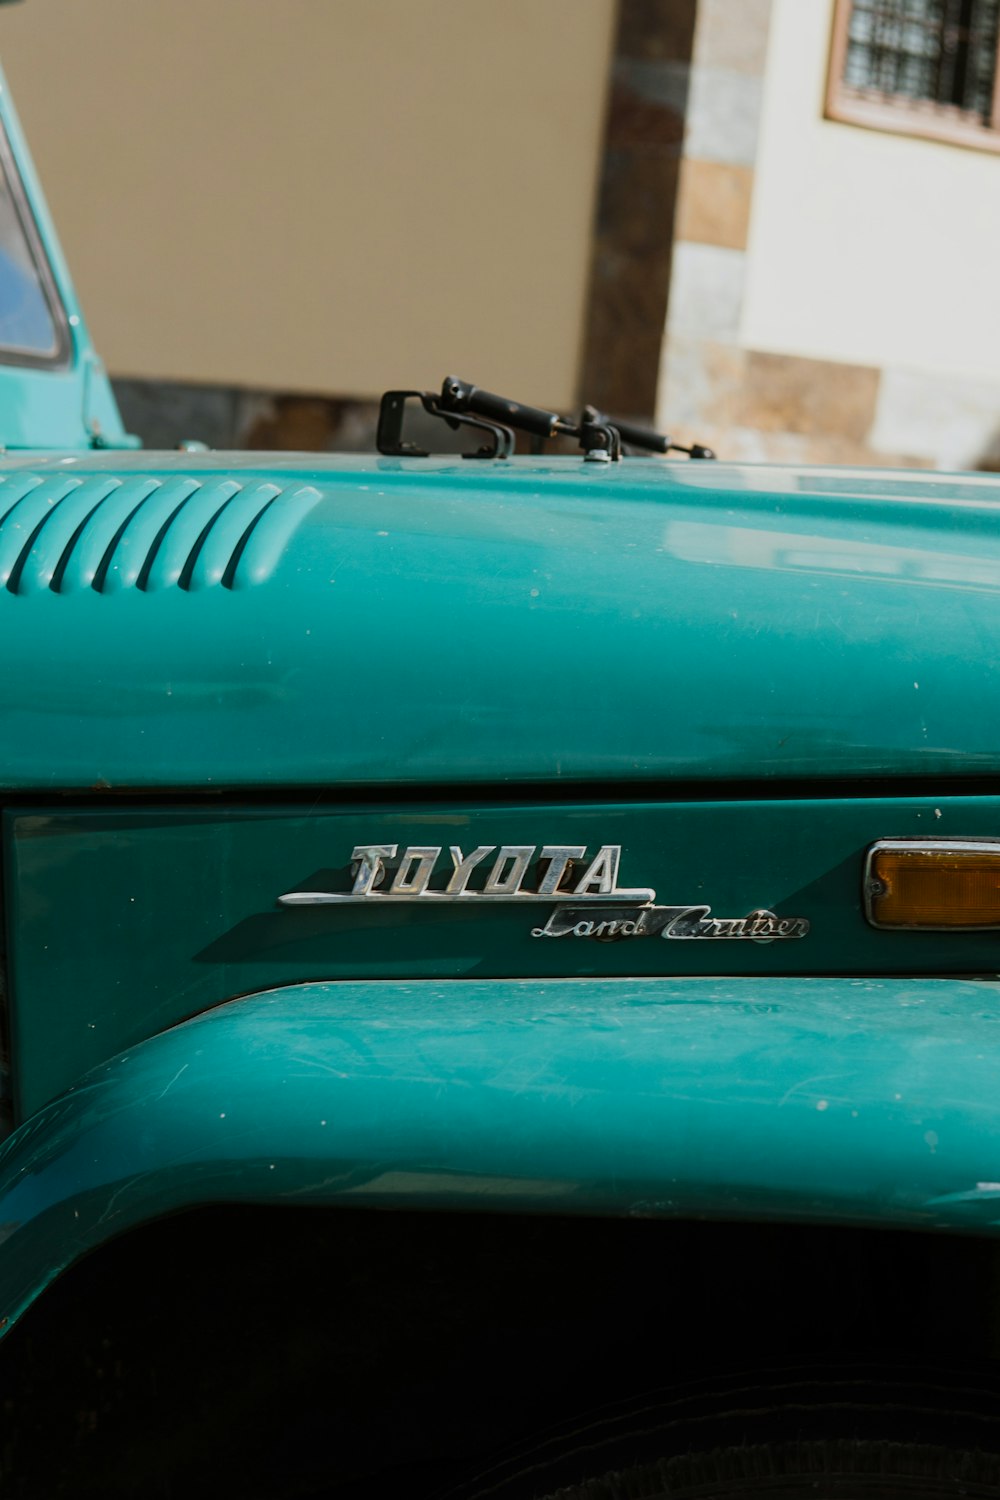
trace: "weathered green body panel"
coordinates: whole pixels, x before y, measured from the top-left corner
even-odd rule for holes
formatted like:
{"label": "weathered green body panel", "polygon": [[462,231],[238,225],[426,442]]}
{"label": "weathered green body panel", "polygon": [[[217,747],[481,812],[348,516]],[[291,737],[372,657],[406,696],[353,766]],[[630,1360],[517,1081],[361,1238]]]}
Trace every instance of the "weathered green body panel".
{"label": "weathered green body panel", "polygon": [[[1000,933],[879,932],[863,918],[861,878],[865,850],[880,836],[1000,834],[1000,797],[896,798],[487,805],[437,804],[205,808],[199,805],[7,814],[5,882],[9,903],[11,1020],[18,1118],[25,1118],[99,1062],[179,1021],[237,995],[303,980],[605,977],[682,975],[979,974],[994,972],[1000,961]],[[764,942],[538,939],[531,934],[554,910],[549,904],[397,905],[278,907],[278,897],[291,890],[351,889],[351,850],[365,842],[441,846],[443,870],[450,871],[447,846],[549,843],[622,845],[622,884],[654,887],[660,903],[707,903],[716,915],[742,916],[762,906],[812,924],[805,940]]]}
{"label": "weathered green body panel", "polygon": [[13,1319],[66,1264],[124,1229],[169,1211],[205,1202],[329,1203],[662,1216],[755,1217],[995,1231],[1000,1221],[1000,1113],[996,1085],[1000,997],[996,985],[946,980],[763,980],[313,984],[233,1002],[114,1058],[25,1124],[0,1150],[0,1190],[5,1236],[0,1259],[0,1309]]}
{"label": "weathered green body panel", "polygon": [[0,785],[13,789],[312,786],[346,788],[508,783],[959,776],[1000,771],[1000,481],[990,478],[784,470],[632,461],[608,468],[571,459],[486,465],[298,458],[261,465],[260,459],[122,456],[34,463],[8,459],[0,465],[0,691],[8,707],[0,764]]}
{"label": "weathered green body panel", "polygon": [[[0,681],[7,709],[0,753],[13,1058],[20,1129],[9,1150],[14,1196],[0,1211],[19,1230],[0,1251],[11,1316],[62,1263],[107,1232],[192,1201],[308,1199],[396,1202],[611,1212],[754,1213],[959,1226],[983,1212],[975,1183],[997,1181],[991,1081],[996,1074],[992,985],[899,976],[997,973],[998,934],[884,933],[867,926],[861,911],[863,854],[875,839],[916,833],[1000,837],[1000,532],[1000,486],[994,479],[632,463],[606,468],[569,459],[490,465],[187,454],[0,461]],[[547,907],[279,909],[288,889],[346,889],[355,844],[622,844],[622,881],[735,918],[764,906],[811,922],[808,938],[788,943],[538,940]],[[821,1099],[851,1101],[836,1130],[819,1098],[799,1117],[803,1079],[854,1080]],[[462,1087],[413,1086],[437,1048]],[[533,1065],[553,1088],[497,1088]],[[304,981],[315,985],[268,1002],[233,998]],[[252,1100],[255,1124],[239,1137],[224,1125]]]}

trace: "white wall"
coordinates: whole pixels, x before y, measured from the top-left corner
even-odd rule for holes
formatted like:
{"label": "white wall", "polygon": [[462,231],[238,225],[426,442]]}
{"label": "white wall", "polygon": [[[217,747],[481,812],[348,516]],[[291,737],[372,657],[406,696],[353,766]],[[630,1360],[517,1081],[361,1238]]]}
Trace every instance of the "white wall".
{"label": "white wall", "polygon": [[[985,381],[1000,380],[1000,155],[880,133],[822,119],[833,0],[774,0],[739,342],[755,349]],[[884,434],[890,448],[901,434]]]}
{"label": "white wall", "polygon": [[0,8],[0,51],[96,342],[112,373],[290,390],[372,395],[392,385],[435,385],[450,371],[529,401],[569,405],[575,392],[614,9],[612,0],[249,0],[28,0]]}

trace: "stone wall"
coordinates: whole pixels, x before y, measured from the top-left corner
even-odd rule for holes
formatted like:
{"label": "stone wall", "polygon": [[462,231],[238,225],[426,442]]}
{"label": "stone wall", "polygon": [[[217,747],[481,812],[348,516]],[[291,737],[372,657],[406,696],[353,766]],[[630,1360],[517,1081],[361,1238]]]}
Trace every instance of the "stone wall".
{"label": "stone wall", "polygon": [[693,46],[686,127],[677,198],[675,242],[657,408],[657,423],[682,441],[707,442],[725,459],[790,462],[927,464],[931,455],[907,448],[906,433],[878,420],[882,370],[869,365],[809,358],[746,346],[740,337],[772,0],[700,0]]}
{"label": "stone wall", "polygon": [[[828,147],[845,146],[844,128],[823,120],[831,0],[699,0],[676,205],[676,231],[657,405],[657,423],[682,441],[708,443],[722,458],[798,462],[993,468],[1000,465],[1000,355],[995,380],[978,372],[938,368],[927,358],[922,369],[895,356],[888,343],[850,360],[850,339],[841,339],[838,359],[815,358],[809,343],[825,320],[828,342],[836,343],[838,313],[858,289],[858,253],[851,279],[828,266],[821,273],[802,256],[786,270],[816,315],[808,336],[792,327],[767,348],[753,341],[762,320],[747,317],[748,292],[762,283],[762,235],[754,242],[754,195],[762,169],[760,122],[774,90],[800,90],[810,126]],[[830,234],[849,248],[853,229],[840,201],[850,201],[850,186],[834,150],[808,157],[813,195],[804,205],[795,195],[802,182],[788,177],[789,213],[829,213]],[[963,225],[949,222],[955,256],[934,261],[921,239],[912,240],[913,255],[928,254],[927,296],[905,306],[916,327],[961,274]],[[925,162],[955,174],[964,164],[962,148],[909,141],[910,184],[918,180]],[[861,275],[877,266],[870,285],[892,280],[896,246],[879,245],[879,225],[864,223],[871,241]],[[886,154],[879,133],[851,131],[856,161]],[[769,33],[778,15],[803,33],[786,36],[779,57],[768,56]],[[869,343],[880,342],[873,319]],[[939,320],[946,321],[948,308],[939,305]],[[890,189],[881,201],[891,211]],[[771,306],[781,306],[772,286]]]}
{"label": "stone wall", "polygon": [[697,0],[619,0],[611,69],[578,394],[580,404],[587,402],[617,416],[651,420],[655,406],[675,232],[675,217]]}

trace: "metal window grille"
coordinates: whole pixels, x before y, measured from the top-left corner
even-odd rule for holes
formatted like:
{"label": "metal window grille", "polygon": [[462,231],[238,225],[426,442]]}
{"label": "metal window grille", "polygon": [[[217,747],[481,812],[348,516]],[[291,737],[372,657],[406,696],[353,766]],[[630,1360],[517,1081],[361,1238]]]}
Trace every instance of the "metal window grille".
{"label": "metal window grille", "polygon": [[847,31],[842,82],[850,89],[870,95],[925,102],[958,112],[984,126],[992,121],[1000,23],[1000,0],[853,0]]}

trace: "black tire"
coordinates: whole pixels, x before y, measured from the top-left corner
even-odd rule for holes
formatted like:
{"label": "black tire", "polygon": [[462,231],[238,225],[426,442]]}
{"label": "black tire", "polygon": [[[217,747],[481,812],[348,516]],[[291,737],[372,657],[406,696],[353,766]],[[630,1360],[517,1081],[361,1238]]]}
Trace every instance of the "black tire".
{"label": "black tire", "polygon": [[994,1373],[876,1368],[858,1372],[784,1370],[704,1382],[656,1394],[566,1425],[483,1472],[452,1495],[458,1500],[733,1500],[1000,1500],[1000,1383]]}

